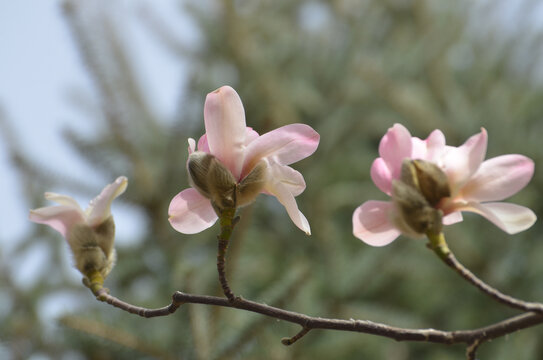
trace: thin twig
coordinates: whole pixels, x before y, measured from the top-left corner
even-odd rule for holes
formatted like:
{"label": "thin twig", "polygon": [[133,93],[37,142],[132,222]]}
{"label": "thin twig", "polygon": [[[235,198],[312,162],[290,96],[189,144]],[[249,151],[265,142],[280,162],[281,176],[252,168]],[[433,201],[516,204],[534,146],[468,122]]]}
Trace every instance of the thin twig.
{"label": "thin twig", "polygon": [[429,248],[433,250],[443,262],[470,283],[497,301],[507,306],[527,312],[543,313],[543,304],[535,302],[527,302],[502,293],[496,289],[487,284],[462,265],[453,254],[448,247],[443,234],[442,233],[437,235],[428,234],[428,235],[430,241]]}
{"label": "thin twig", "polygon": [[293,344],[308,333],[311,329],[304,327],[297,333],[297,334],[292,337],[288,338],[285,338],[281,339],[281,343],[286,346],[292,345]]}
{"label": "thin twig", "polygon": [[130,313],[135,314],[142,317],[149,318],[153,317],[166,316],[171,314],[175,312],[183,303],[173,299],[171,304],[161,308],[155,309],[149,309],[133,305],[123,301],[109,294],[107,289],[101,287],[96,293],[97,300],[107,303],[115,307]]}
{"label": "thin twig", "polygon": [[466,350],[466,356],[467,360],[476,360],[476,352],[480,344],[480,341],[476,339],[476,340],[473,341],[473,343],[469,344]]}

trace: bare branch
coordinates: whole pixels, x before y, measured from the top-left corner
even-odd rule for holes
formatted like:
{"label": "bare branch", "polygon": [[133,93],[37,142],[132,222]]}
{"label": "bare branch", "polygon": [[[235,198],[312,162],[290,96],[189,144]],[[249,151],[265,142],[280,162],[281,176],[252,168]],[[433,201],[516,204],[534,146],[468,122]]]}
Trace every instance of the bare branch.
{"label": "bare branch", "polygon": [[198,304],[219,306],[233,308],[258,313],[270,317],[298,324],[305,329],[293,338],[298,339],[312,329],[322,329],[363,333],[390,338],[399,341],[409,341],[428,342],[444,344],[455,344],[462,343],[472,346],[477,342],[479,343],[501,337],[519,330],[535,326],[543,323],[543,314],[527,313],[512,317],[485,327],[471,330],[445,331],[432,329],[411,329],[395,327],[370,321],[349,319],[349,320],[314,317],[278,308],[237,297],[232,302],[228,299],[213,296],[189,294],[177,291],[172,295],[172,304],[158,309],[148,309],[132,305],[122,301],[107,293],[106,289],[100,289],[96,299],[110,304],[127,312],[147,318],[151,317],[166,316],[174,312],[183,304]]}
{"label": "bare branch", "polygon": [[446,242],[443,233],[436,235],[428,234],[430,242],[428,247],[434,251],[443,262],[470,283],[497,301],[507,306],[527,312],[543,313],[543,304],[535,302],[527,302],[502,293],[484,282],[461,264],[450,250]]}

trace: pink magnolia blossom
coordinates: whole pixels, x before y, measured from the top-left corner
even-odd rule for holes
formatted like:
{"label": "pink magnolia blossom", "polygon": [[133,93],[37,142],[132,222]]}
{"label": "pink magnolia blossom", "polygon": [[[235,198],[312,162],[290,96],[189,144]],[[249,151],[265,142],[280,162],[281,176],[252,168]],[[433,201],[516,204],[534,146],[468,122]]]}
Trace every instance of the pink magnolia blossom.
{"label": "pink magnolia blossom", "polygon": [[[246,125],[244,109],[239,95],[230,86],[224,86],[207,95],[204,110],[204,118],[206,133],[198,140],[197,151],[214,155],[218,160],[232,175],[239,185],[258,164],[265,164],[264,184],[260,192],[274,196],[286,209],[288,214],[295,225],[310,235],[310,227],[308,221],[298,208],[294,197],[303,192],[306,186],[303,176],[288,165],[307,157],[315,151],[319,142],[319,134],[305,124],[290,124],[261,135]],[[169,207],[169,220],[173,228],[182,233],[191,234],[201,232],[214,224],[218,217],[210,200],[195,188],[191,187],[182,191],[173,198]],[[189,155],[196,151],[196,143],[194,139],[189,139]]]}
{"label": "pink magnolia blossom", "polygon": [[45,198],[60,204],[53,206],[43,207],[30,211],[29,219],[34,222],[48,225],[57,231],[66,239],[74,257],[76,267],[86,276],[89,270],[99,270],[105,278],[111,269],[115,260],[115,252],[113,247],[115,227],[110,210],[111,202],[124,192],[127,186],[127,177],[121,176],[116,179],[114,183],[107,185],[98,196],[91,201],[87,209],[83,211],[79,205],[72,197],[49,192],[45,193]]}
{"label": "pink magnolia blossom", "polygon": [[[435,164],[446,174],[449,184],[451,196],[442,199],[436,207],[443,212],[443,224],[447,225],[462,221],[461,211],[473,212],[481,215],[509,234],[517,233],[531,227],[537,218],[529,208],[513,204],[500,202],[516,193],[528,184],[534,172],[534,164],[532,160],[522,155],[513,154],[500,156],[484,161],[487,145],[487,133],[485,129],[470,138],[462,145],[458,147],[446,146],[444,134],[439,130],[435,130],[424,140],[411,136],[408,130],[400,124],[395,124],[384,136],[379,145],[379,157],[372,163],[371,176],[373,181],[379,189],[391,197],[393,180],[399,180],[403,159],[423,160]],[[373,246],[384,246],[395,240],[401,233],[399,225],[396,221],[398,210],[393,202],[369,200],[358,207],[353,214],[353,232],[356,237]]]}

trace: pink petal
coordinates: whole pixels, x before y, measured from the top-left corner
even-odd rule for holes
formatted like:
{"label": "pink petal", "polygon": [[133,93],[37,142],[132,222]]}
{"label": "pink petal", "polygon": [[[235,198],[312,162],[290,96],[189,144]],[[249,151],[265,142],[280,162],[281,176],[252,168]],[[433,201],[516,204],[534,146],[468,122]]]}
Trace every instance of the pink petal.
{"label": "pink petal", "polygon": [[197,145],[197,149],[204,152],[209,153],[211,152],[209,148],[209,146],[206,133],[202,136],[201,136],[199,140]]}
{"label": "pink petal", "polygon": [[224,86],[207,95],[204,108],[204,117],[207,139],[210,151],[231,171],[235,178],[239,178],[243,162],[243,150],[245,141],[246,127],[244,109],[240,98],[234,89],[228,86]]}
{"label": "pink petal", "polygon": [[435,162],[437,159],[441,157],[445,150],[446,142],[444,134],[439,130],[434,130],[428,137],[425,141],[426,142],[427,152],[425,159],[426,160]]}
{"label": "pink petal", "polygon": [[392,242],[401,234],[390,221],[390,213],[393,208],[392,202],[374,201],[367,201],[357,208],[353,214],[352,223],[353,221],[353,234],[366,243],[373,246],[384,246]]}
{"label": "pink petal", "polygon": [[515,234],[531,227],[535,222],[537,218],[535,214],[528,208],[514,204],[500,202],[479,204],[475,202],[470,202],[457,210],[473,212],[483,216],[501,229],[509,234]]}
{"label": "pink petal", "polygon": [[453,212],[444,216],[442,220],[443,225],[450,225],[463,221],[463,217],[460,211],[456,211],[454,212]]}
{"label": "pink petal", "polygon": [[280,182],[271,182],[266,184],[266,191],[270,194],[276,197],[281,204],[285,207],[289,216],[296,226],[306,233],[307,235],[311,235],[310,226],[305,216],[299,210],[295,199],[293,194],[289,191],[288,187]]}
{"label": "pink petal", "polygon": [[270,157],[273,161],[283,165],[288,165],[310,156],[316,150],[319,143],[319,134],[309,126],[304,124],[290,124],[271,131],[257,138],[248,144],[245,154],[246,157],[244,162],[242,176],[245,176],[256,164],[261,158]]}
{"label": "pink petal", "polygon": [[33,210],[30,211],[29,219],[36,223],[45,224],[50,226],[61,234],[66,239],[67,235],[72,226],[78,223],[85,223],[84,215],[77,205],[77,207],[62,205],[59,206],[53,206],[45,207]]}
{"label": "pink petal", "polygon": [[196,190],[192,188],[188,188],[176,195],[171,201],[168,212],[171,226],[177,231],[186,234],[193,234],[198,233],[212,226],[216,221],[218,217],[215,212],[209,200],[203,196]]}
{"label": "pink petal", "polygon": [[412,138],[412,148],[413,146],[411,157],[413,159],[420,159],[429,161],[437,163],[442,154],[444,153],[446,144],[445,143],[445,138],[443,134],[440,130],[433,130],[425,141],[415,137]]}
{"label": "pink petal", "polygon": [[247,146],[250,143],[259,137],[259,136],[258,132],[257,132],[250,127],[246,127],[245,145]]}
{"label": "pink petal", "polygon": [[534,164],[532,160],[524,156],[512,154],[497,157],[484,161],[474,175],[461,190],[461,194],[462,198],[468,201],[484,202],[485,201],[498,201],[507,198],[526,186],[531,179],[534,171]]}
{"label": "pink petal", "polygon": [[91,201],[86,211],[87,217],[87,223],[91,226],[95,226],[100,224],[110,216],[110,207],[113,200],[124,192],[126,189],[128,181],[126,177],[120,176],[111,184],[107,185],[97,197]]}
{"label": "pink petal", "polygon": [[487,132],[483,127],[480,133],[469,138],[464,144],[457,148],[455,147],[447,147],[448,150],[444,156],[442,166],[450,181],[452,194],[455,194],[477,170],[483,161],[486,153],[487,143]]}
{"label": "pink petal", "polygon": [[293,196],[297,196],[301,194],[306,188],[306,184],[304,179],[301,173],[295,170],[288,166],[284,165],[280,165],[276,163],[269,163],[268,168],[268,175],[270,179],[273,179],[272,182],[278,182],[282,183]]}
{"label": "pink petal", "polygon": [[397,179],[400,177],[402,161],[406,158],[410,158],[412,153],[412,145],[411,136],[408,130],[402,124],[394,124],[393,128],[389,128],[387,132],[381,140],[379,146],[379,152],[380,156],[384,161],[393,179]]}
{"label": "pink petal", "polygon": [[421,139],[416,137],[412,137],[411,141],[412,143],[412,149],[411,156],[409,156],[413,159],[426,159],[427,149],[427,145],[425,141]]}
{"label": "pink petal", "polygon": [[373,181],[378,188],[386,194],[391,195],[392,193],[392,174],[390,170],[385,162],[382,158],[378,158],[374,160],[374,161],[371,167],[370,174]]}

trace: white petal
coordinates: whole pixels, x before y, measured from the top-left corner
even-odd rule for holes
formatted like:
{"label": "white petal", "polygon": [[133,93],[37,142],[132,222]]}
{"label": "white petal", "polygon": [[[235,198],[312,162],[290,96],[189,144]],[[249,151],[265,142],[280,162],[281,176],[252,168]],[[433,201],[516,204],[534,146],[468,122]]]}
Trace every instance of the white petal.
{"label": "white petal", "polygon": [[72,197],[65,195],[55,193],[51,192],[46,192],[44,197],[48,200],[55,202],[61,205],[64,205],[69,207],[73,207],[75,209],[79,209],[82,213],[82,210],[78,203]]}
{"label": "white petal", "polygon": [[470,211],[481,215],[509,234],[515,234],[531,227],[535,222],[537,218],[533,211],[525,207],[519,205],[508,203],[499,202],[493,203],[487,203],[481,204],[473,202],[457,209],[463,211]]}
{"label": "white petal", "polygon": [[482,129],[480,133],[472,136],[465,143],[459,147],[452,147],[448,146],[446,152],[443,156],[442,168],[447,175],[450,182],[451,190],[454,195],[468,180],[476,171],[483,161],[486,153],[487,143],[487,134],[485,129]]}
{"label": "white petal", "polygon": [[301,194],[306,188],[306,184],[302,174],[296,170],[288,166],[284,165],[280,165],[269,161],[268,166],[269,171],[268,176],[273,177],[275,181],[281,182],[289,191],[293,196],[297,196]]}
{"label": "white petal", "polygon": [[86,211],[88,215],[87,221],[90,226],[95,226],[101,223],[110,216],[110,207],[113,200],[124,192],[126,189],[128,182],[127,178],[123,176],[119,176],[112,184],[108,184],[96,198],[91,201]]}
{"label": "white petal", "polygon": [[294,196],[285,185],[280,182],[270,182],[266,184],[266,189],[271,195],[275,196],[278,200],[285,208],[289,216],[296,226],[302,230],[308,235],[312,234],[311,233],[309,224],[305,216],[299,210]]}
{"label": "white petal", "polygon": [[468,201],[484,202],[487,201],[499,201],[508,198],[526,186],[531,179],[534,171],[534,164],[532,160],[522,155],[511,154],[496,157],[483,162],[477,171],[461,190],[461,194],[462,198]]}

